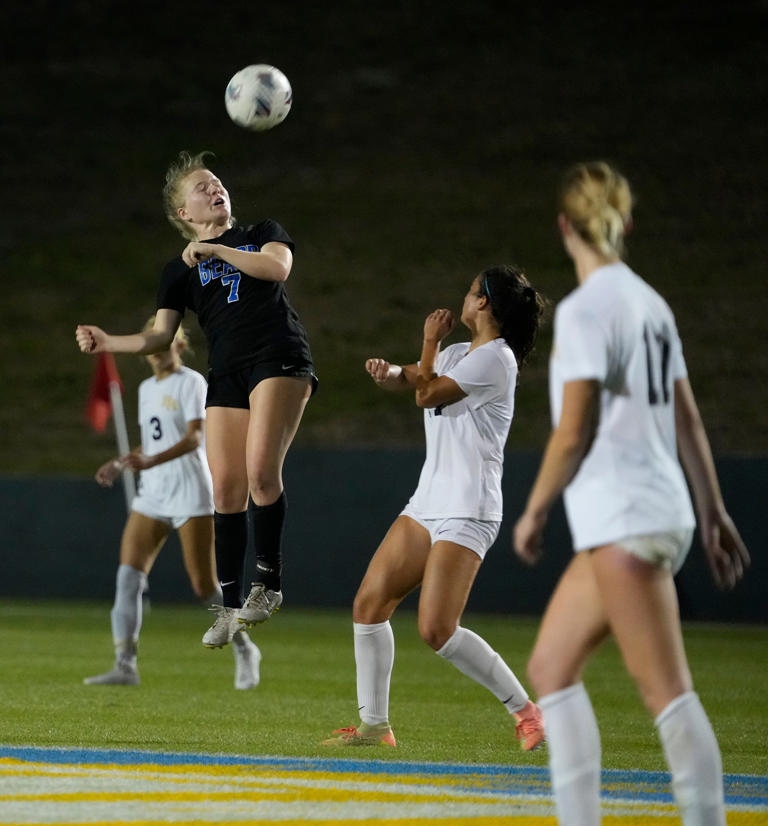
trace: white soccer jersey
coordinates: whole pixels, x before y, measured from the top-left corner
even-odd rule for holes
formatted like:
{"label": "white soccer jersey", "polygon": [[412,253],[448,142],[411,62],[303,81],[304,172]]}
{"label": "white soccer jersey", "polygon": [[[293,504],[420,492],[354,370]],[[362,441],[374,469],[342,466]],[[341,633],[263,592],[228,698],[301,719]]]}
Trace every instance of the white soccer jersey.
{"label": "white soccer jersey", "polygon": [[[139,388],[139,423],[141,431],[143,453],[150,456],[164,451],[176,444],[186,435],[188,422],[205,418],[206,381],[198,372],[184,366],[160,381],[154,376],[142,382]],[[212,482],[203,443],[198,448],[184,455],[141,472],[139,482],[139,492],[142,498],[152,505],[154,511],[168,517],[208,515],[213,513]]]}
{"label": "white soccer jersey", "polygon": [[622,262],[598,269],[558,305],[555,317],[555,338],[550,364],[550,398],[554,426],[560,419],[564,384],[570,381],[593,379],[601,384],[600,417],[596,436],[578,471],[563,495],[575,550],[591,548],[629,537],[694,527],[695,521],[685,478],[677,456],[674,410],[674,381],[687,376],[681,343],[671,310],[661,296]]}
{"label": "white soccer jersey", "polygon": [[462,518],[496,521],[502,520],[502,498],[501,483],[505,445],[514,409],[514,396],[517,379],[517,364],[513,353],[502,337],[469,351],[470,342],[450,345],[438,355],[435,372],[453,379],[468,396],[458,401],[424,411],[426,443],[426,457],[417,488],[409,504],[425,519]]}

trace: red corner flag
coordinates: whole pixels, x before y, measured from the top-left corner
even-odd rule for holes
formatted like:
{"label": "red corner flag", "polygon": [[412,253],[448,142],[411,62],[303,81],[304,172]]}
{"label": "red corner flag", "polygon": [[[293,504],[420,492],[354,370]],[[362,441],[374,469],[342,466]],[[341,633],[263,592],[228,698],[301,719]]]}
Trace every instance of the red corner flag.
{"label": "red corner flag", "polygon": [[90,390],[86,408],[86,415],[89,422],[96,431],[104,432],[112,410],[112,405],[110,389],[111,384],[116,384],[122,394],[123,388],[112,353],[98,353],[96,366]]}

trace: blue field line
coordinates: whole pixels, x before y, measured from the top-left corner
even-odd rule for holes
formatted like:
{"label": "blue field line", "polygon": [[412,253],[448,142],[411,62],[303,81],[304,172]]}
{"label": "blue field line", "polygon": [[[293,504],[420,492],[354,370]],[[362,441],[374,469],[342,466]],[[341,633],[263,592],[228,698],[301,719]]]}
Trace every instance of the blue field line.
{"label": "blue field line", "polygon": [[355,772],[400,775],[407,774],[462,775],[496,775],[513,771],[523,774],[534,775],[548,781],[548,769],[540,767],[512,767],[507,765],[481,764],[430,763],[326,758],[309,758],[255,755],[209,754],[144,750],[101,749],[97,748],[16,746],[0,745],[0,758],[10,758],[33,762],[72,763],[106,763],[124,765],[140,764],[159,765],[246,765],[302,771]]}
{"label": "blue field line", "polygon": [[[502,764],[464,764],[448,763],[287,757],[87,748],[18,746],[0,745],[0,757],[26,762],[57,764],[98,764],[128,766],[141,765],[175,766],[180,765],[245,766],[292,771],[353,773],[388,775],[451,776],[465,779],[475,792],[479,789],[471,783],[471,778],[484,779],[482,789],[487,795],[508,794],[512,788],[524,787],[526,794],[545,797],[550,795],[548,767],[513,766]],[[653,802],[671,802],[669,773],[660,771],[620,770],[604,769],[602,773],[602,796],[608,798],[629,798]],[[726,804],[768,807],[768,777],[760,775],[726,774],[724,778]]]}

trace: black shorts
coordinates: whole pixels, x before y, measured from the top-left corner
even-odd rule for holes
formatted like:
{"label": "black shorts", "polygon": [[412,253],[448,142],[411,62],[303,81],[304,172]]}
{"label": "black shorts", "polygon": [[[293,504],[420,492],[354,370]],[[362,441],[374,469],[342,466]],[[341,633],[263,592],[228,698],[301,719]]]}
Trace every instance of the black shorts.
{"label": "black shorts", "polygon": [[249,409],[249,395],[258,383],[265,379],[275,377],[305,377],[311,379],[312,395],[317,390],[318,382],[312,362],[295,357],[272,362],[257,363],[223,375],[216,375],[210,370],[208,376],[208,387],[206,399],[206,407],[224,407]]}

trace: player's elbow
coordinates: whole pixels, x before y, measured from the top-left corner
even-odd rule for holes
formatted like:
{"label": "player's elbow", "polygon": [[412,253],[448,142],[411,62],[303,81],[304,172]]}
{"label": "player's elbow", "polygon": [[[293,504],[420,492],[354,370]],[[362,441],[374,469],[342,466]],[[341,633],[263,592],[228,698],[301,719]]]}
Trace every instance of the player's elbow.
{"label": "player's elbow", "polygon": [[437,402],[432,397],[432,395],[427,388],[420,388],[415,391],[415,401],[417,406],[423,409],[437,407]]}
{"label": "player's elbow", "polygon": [[285,282],[288,278],[290,274],[292,266],[292,258],[274,254],[270,251],[265,251],[263,254],[267,257],[269,277],[272,280],[278,282]]}
{"label": "player's elbow", "polygon": [[287,281],[291,271],[291,266],[279,262],[275,268],[275,280],[278,282],[283,282]]}
{"label": "player's elbow", "polygon": [[170,349],[174,337],[174,333],[158,332],[153,334],[145,336],[143,346],[138,350],[138,354],[143,355],[152,355],[166,351]]}

